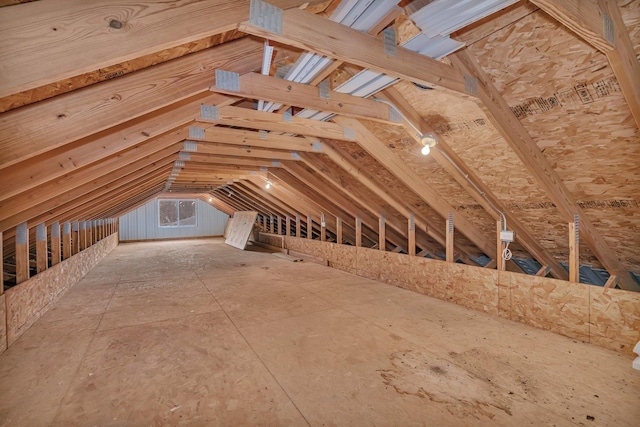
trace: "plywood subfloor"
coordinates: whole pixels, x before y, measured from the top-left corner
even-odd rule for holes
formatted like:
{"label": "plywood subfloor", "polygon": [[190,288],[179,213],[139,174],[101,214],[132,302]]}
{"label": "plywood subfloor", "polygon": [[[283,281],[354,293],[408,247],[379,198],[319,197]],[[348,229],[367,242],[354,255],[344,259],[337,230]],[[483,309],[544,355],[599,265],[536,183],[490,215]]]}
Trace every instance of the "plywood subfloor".
{"label": "plywood subfloor", "polygon": [[308,262],[294,263],[261,252],[238,251],[217,240],[121,244],[0,357],[0,425],[304,425],[557,425],[632,426],[640,417],[640,373],[632,370],[630,357],[424,296]]}

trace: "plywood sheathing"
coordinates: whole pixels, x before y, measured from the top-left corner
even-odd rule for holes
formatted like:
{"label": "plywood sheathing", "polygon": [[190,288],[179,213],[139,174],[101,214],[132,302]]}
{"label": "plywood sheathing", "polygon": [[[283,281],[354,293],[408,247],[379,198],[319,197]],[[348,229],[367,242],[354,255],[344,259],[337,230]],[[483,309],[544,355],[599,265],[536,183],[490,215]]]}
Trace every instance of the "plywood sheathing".
{"label": "plywood sheathing", "polygon": [[[640,257],[640,229],[638,225],[640,209],[637,198],[640,179],[640,171],[637,166],[640,162],[640,135],[605,56],[575,36],[541,11],[537,11],[509,26],[475,43],[470,49],[481,65],[491,76],[496,86],[563,180],[568,189],[575,197],[621,261],[630,269],[638,268],[634,261]],[[533,197],[527,202],[539,207],[525,218],[534,225],[536,215],[548,221],[535,232],[540,239],[549,238],[561,252],[566,252],[566,229],[554,218],[555,208],[543,199]],[[597,264],[586,247],[581,247],[581,262]],[[494,185],[507,181],[504,170]],[[514,194],[509,194],[510,202],[528,203],[514,198]],[[479,160],[489,163],[490,157],[485,155]],[[524,211],[516,211],[516,215],[523,215]]]}
{"label": "plywood sheathing", "polygon": [[[483,312],[499,316],[614,350],[629,353],[640,338],[640,294],[630,291],[611,289],[504,271],[498,271],[393,253],[285,236],[286,248],[328,260],[330,266],[364,277],[407,289]],[[346,265],[345,260],[349,260],[352,264]]]}

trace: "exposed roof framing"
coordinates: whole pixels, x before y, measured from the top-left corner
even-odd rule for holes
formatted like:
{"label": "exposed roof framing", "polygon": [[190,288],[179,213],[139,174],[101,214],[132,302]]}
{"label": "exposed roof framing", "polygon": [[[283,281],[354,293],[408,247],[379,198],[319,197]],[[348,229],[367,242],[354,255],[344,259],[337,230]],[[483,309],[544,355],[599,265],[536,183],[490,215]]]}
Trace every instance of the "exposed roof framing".
{"label": "exposed roof framing", "polygon": [[[539,273],[567,280],[570,254],[569,224],[577,213],[581,238],[575,251],[583,267],[605,268],[613,278],[606,285],[640,290],[630,271],[640,272],[640,129],[640,24],[638,3],[609,0],[523,0],[452,33],[452,45],[467,47],[438,61],[400,46],[420,31],[408,16],[431,1],[399,2],[363,32],[328,19],[340,6],[341,1],[271,0],[267,3],[282,10],[282,26],[264,28],[251,19],[250,0],[178,1],[140,6],[134,2],[43,0],[1,8],[0,23],[0,231],[8,257],[18,223],[27,222],[29,226],[117,217],[156,197],[195,197],[229,214],[250,209],[295,227],[296,216],[310,236],[320,236],[324,216],[329,240],[338,234],[337,221],[342,220],[342,241],[357,244],[356,221],[361,221],[364,246],[444,258],[447,251],[446,219],[453,214],[455,260],[472,265],[490,258],[486,268],[494,268],[499,255],[495,224],[504,212],[509,229],[515,230],[514,256],[540,264]],[[363,70],[379,73],[393,85],[374,96],[388,100],[394,107],[355,90],[361,97],[339,92],[342,85]],[[313,55],[324,64],[299,83],[275,77],[298,60]],[[433,132],[440,141],[429,157],[419,156],[420,133]],[[260,74],[264,50],[263,37],[276,49],[268,75]],[[270,112],[255,109],[258,100],[275,103]],[[415,241],[407,226],[410,215],[415,221]],[[323,120],[312,120],[310,112],[320,112]],[[309,215],[314,229],[306,230]],[[516,262],[506,266],[519,271]]]}

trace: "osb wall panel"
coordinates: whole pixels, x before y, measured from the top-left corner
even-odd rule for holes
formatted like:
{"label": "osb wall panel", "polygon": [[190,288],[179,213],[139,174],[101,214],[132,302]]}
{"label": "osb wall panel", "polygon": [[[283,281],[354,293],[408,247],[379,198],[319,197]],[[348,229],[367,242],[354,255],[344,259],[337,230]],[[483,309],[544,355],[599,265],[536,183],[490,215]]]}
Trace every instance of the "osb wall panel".
{"label": "osb wall panel", "polygon": [[498,314],[498,271],[477,267],[467,266],[455,263],[444,263],[447,275],[447,292],[448,296],[447,300],[474,310],[480,311],[495,315]]}
{"label": "osb wall panel", "polygon": [[384,254],[381,250],[360,247],[356,248],[357,266],[357,275],[374,280],[380,280],[380,270],[382,267],[382,263]]}
{"label": "osb wall panel", "polygon": [[40,273],[28,280],[8,290],[5,294],[6,298],[7,340],[9,346],[34,323],[37,319],[41,317],[62,294],[81,279],[103,258],[117,246],[119,236],[115,233],[76,255]]}
{"label": "osb wall panel", "polygon": [[4,294],[0,296],[0,355],[6,350],[8,346],[7,341],[6,306],[6,297]]}
{"label": "osb wall panel", "polygon": [[325,243],[329,250],[329,254],[328,258],[329,266],[352,274],[357,274],[356,261],[356,248],[352,246],[342,245],[334,243]]}
{"label": "osb wall panel", "polygon": [[[488,269],[376,250],[296,238],[286,238],[285,243],[287,248],[320,257],[331,257],[336,262],[341,259],[340,269],[352,272],[355,265],[357,275],[380,281],[419,293],[539,328],[618,351],[630,351],[640,338],[640,293],[597,287],[541,277]],[[352,264],[352,269],[345,268],[347,258]]]}
{"label": "osb wall panel", "polygon": [[432,259],[415,257],[410,262],[409,269],[405,275],[405,279],[401,287],[429,296],[441,299],[446,299],[446,280],[442,266],[442,261],[437,261]]}
{"label": "osb wall panel", "polygon": [[403,283],[405,282],[406,273],[410,270],[410,262],[412,257],[406,256],[408,255],[392,252],[385,252],[377,251],[381,253],[381,260],[378,275],[379,276],[378,280],[394,286],[403,287]]}
{"label": "osb wall panel", "polygon": [[590,287],[589,303],[590,309],[590,337],[592,343],[618,351],[630,352],[640,339],[640,293],[614,289]]}
{"label": "osb wall panel", "polygon": [[284,236],[267,233],[259,232],[258,235],[258,241],[272,246],[280,248],[284,247]]}
{"label": "osb wall panel", "polygon": [[507,272],[500,272],[500,279],[501,288],[508,285],[508,290],[510,307],[504,309],[510,312],[510,319],[536,327],[588,342],[589,338],[589,291],[591,285],[575,284],[559,280]]}

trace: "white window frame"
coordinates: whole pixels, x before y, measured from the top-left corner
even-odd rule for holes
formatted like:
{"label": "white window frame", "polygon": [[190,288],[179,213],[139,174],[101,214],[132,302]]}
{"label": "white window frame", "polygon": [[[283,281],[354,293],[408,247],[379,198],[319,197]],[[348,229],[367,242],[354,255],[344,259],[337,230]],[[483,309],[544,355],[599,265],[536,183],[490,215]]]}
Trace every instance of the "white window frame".
{"label": "white window frame", "polygon": [[[157,206],[158,206],[158,224],[159,228],[182,228],[197,227],[198,223],[198,207],[196,199],[179,199],[159,198]],[[161,221],[160,202],[175,202],[177,213],[178,225],[162,225]],[[180,224],[180,219],[179,215],[180,213],[179,206],[180,202],[194,202],[195,210],[195,224],[185,224],[187,225]]]}

